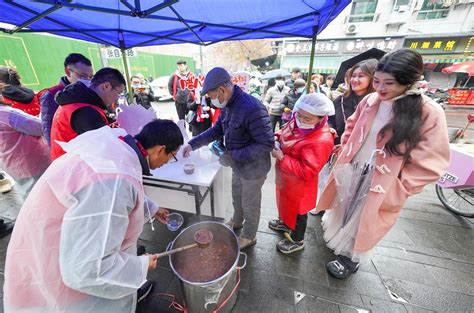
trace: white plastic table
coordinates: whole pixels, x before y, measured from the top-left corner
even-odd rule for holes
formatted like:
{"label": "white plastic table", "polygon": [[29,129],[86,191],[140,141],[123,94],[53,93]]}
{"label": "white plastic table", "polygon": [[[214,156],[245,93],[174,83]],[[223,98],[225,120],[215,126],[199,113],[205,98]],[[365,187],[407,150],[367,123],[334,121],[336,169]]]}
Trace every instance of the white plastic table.
{"label": "white plastic table", "polygon": [[[178,161],[164,165],[162,167],[152,171],[152,176],[143,176],[143,184],[145,188],[145,193],[160,206],[175,209],[181,211],[209,215],[217,217],[225,217],[224,200],[224,180],[222,167],[219,163],[217,157],[211,153],[206,146],[191,153],[191,157],[183,158],[180,150],[177,155]],[[183,167],[187,163],[194,163],[195,167],[194,173],[189,175],[184,172]]]}

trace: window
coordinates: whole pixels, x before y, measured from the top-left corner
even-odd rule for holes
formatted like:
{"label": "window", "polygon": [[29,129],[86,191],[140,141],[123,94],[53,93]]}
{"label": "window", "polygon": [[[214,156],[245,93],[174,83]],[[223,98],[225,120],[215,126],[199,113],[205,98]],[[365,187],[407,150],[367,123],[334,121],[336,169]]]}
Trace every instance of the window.
{"label": "window", "polygon": [[446,18],[449,12],[449,7],[444,7],[442,1],[430,0],[424,0],[423,4],[417,16],[417,20],[422,20],[439,19]]}
{"label": "window", "polygon": [[374,21],[377,4],[377,0],[354,0],[352,7],[351,14],[349,17],[349,22],[370,22]]}
{"label": "window", "polygon": [[395,11],[399,11],[400,7],[404,8],[408,8],[410,4],[411,0],[394,0],[394,9]]}

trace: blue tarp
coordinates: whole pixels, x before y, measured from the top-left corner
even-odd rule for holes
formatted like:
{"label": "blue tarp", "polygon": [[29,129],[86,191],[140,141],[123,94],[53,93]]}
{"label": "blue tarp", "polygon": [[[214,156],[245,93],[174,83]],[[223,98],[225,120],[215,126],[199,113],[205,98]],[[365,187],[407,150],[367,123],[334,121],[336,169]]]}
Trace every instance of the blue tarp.
{"label": "blue tarp", "polygon": [[0,5],[0,22],[22,27],[20,31],[39,32],[46,32],[62,36],[110,45],[122,48],[182,43],[209,44],[222,41],[290,37],[303,37],[310,38],[319,33],[352,1],[348,0],[178,0],[157,1],[153,0],[39,0],[35,1],[17,0],[1,0]]}

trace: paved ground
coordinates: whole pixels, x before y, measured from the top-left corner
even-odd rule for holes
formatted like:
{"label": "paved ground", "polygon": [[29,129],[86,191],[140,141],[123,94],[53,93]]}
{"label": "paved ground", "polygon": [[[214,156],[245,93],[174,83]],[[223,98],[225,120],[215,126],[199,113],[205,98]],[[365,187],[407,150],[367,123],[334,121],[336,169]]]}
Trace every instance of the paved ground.
{"label": "paved ground", "polygon": [[[256,247],[247,249],[248,259],[247,267],[243,270],[238,299],[233,312],[434,312],[474,312],[474,266],[473,221],[455,216],[443,209],[432,186],[428,186],[424,192],[408,201],[395,227],[374,250],[370,261],[362,265],[360,271],[345,281],[334,279],[325,272],[324,264],[334,258],[331,251],[325,247],[319,217],[309,216],[305,250],[288,256],[277,253],[275,245],[282,236],[267,228],[268,220],[275,217],[274,171],[271,171],[263,188],[262,215]],[[159,225],[154,233],[146,230],[141,240],[150,251],[160,251],[175,235]],[[0,216],[15,218],[20,206],[15,192],[0,196]],[[172,275],[167,260],[160,260],[158,270],[152,278],[166,278],[172,282]],[[5,253],[9,236],[0,240],[0,266],[3,272]],[[162,104],[157,107],[159,116],[170,117],[171,104]],[[192,223],[196,218],[186,214],[186,224]],[[231,214],[231,206],[227,205],[227,216]],[[3,283],[3,274],[0,279]]]}

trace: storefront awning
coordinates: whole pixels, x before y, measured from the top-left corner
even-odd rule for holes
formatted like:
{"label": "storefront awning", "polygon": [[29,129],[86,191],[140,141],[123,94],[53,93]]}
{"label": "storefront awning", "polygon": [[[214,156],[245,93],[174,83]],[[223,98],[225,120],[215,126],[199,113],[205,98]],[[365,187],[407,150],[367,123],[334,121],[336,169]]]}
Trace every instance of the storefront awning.
{"label": "storefront awning", "polygon": [[[314,58],[313,73],[332,74],[336,74],[342,62],[352,56],[317,56]],[[308,71],[310,59],[309,56],[284,56],[282,60],[281,68],[291,71],[291,69],[295,67],[299,67],[303,73]]]}
{"label": "storefront awning", "polygon": [[474,56],[458,55],[452,54],[454,55],[423,55],[423,59],[424,63],[454,63],[463,62],[467,61],[474,60]]}

